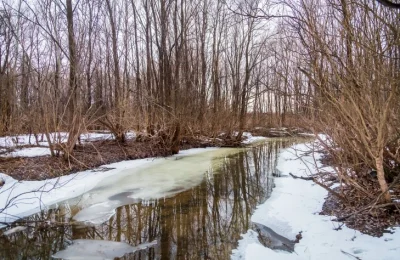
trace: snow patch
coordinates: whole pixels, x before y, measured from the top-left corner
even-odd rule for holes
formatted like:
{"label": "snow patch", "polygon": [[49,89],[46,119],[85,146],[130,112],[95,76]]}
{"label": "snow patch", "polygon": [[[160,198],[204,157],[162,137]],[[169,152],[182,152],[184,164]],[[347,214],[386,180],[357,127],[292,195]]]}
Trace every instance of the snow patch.
{"label": "snow patch", "polygon": [[[12,136],[0,137],[0,147],[12,148],[17,150],[1,155],[1,156],[8,157],[31,157],[46,156],[50,155],[49,144],[47,138],[44,134],[37,134],[38,140],[37,143],[34,135],[24,135]],[[110,140],[114,139],[113,134],[108,132],[90,132],[81,134],[80,139],[82,143],[102,140]],[[56,132],[54,133],[50,133],[50,138],[52,143],[59,142],[66,142],[68,138],[68,133],[64,132]],[[136,137],[135,132],[130,131],[126,133],[126,139],[132,139]],[[38,145],[41,147],[31,147],[27,148],[23,146],[35,146]],[[5,152],[5,149],[1,149],[0,152]]]}
{"label": "snow patch", "polygon": [[244,144],[249,144],[265,141],[268,139],[266,137],[258,136],[254,136],[250,133],[249,132],[245,132],[244,131],[243,136],[247,138],[243,141],[241,142]]}
{"label": "snow patch", "polygon": [[7,157],[32,157],[47,156],[51,155],[50,150],[49,148],[39,147],[31,147],[29,148],[25,148],[19,149],[15,151],[8,153],[3,156]]}
{"label": "snow patch", "polygon": [[126,243],[102,240],[96,240],[76,239],[78,240],[73,240],[73,244],[67,247],[67,249],[58,252],[52,257],[58,259],[112,259],[122,257],[126,254],[130,253],[151,247],[157,244],[157,240],[149,243],[144,243],[134,247]]}

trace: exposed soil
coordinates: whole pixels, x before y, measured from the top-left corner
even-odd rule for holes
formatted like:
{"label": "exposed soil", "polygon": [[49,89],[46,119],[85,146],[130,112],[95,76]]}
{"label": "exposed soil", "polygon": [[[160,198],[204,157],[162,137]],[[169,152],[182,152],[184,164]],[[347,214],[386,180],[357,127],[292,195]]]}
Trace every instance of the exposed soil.
{"label": "exposed soil", "polygon": [[[370,205],[368,200],[355,194],[354,190],[349,190],[344,192],[345,196],[354,200],[350,203],[344,204],[340,202],[338,198],[332,195],[327,197],[320,214],[334,216],[338,219],[343,218],[343,220],[338,222],[335,226],[340,229],[343,223],[350,228],[354,229],[366,234],[379,237],[386,233],[392,233],[391,227],[400,226],[400,203],[394,203],[391,205],[383,206],[378,204],[376,205]],[[339,190],[335,189],[338,193]]]}

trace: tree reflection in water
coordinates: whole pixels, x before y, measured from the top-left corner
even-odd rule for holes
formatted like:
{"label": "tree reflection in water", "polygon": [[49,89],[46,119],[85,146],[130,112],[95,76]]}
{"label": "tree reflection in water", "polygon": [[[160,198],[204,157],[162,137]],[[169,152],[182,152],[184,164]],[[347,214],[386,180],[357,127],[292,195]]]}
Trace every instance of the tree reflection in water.
{"label": "tree reflection in water", "polygon": [[293,140],[274,140],[257,147],[249,148],[242,152],[226,158],[220,169],[213,169],[213,174],[208,174],[200,185],[169,198],[151,201],[144,201],[135,204],[119,207],[113,217],[104,224],[94,227],[77,225],[69,222],[72,216],[77,213],[78,209],[68,205],[61,205],[54,209],[42,212],[27,219],[28,227],[25,231],[0,237],[0,259],[51,259],[51,255],[65,248],[74,239],[99,239],[125,242],[134,246],[149,241],[158,240],[157,246],[127,255],[120,259],[229,259],[231,252],[236,246],[241,234],[247,231],[251,226],[250,217],[255,207],[267,199],[273,188],[273,179],[272,174],[275,170],[279,149],[293,142]]}

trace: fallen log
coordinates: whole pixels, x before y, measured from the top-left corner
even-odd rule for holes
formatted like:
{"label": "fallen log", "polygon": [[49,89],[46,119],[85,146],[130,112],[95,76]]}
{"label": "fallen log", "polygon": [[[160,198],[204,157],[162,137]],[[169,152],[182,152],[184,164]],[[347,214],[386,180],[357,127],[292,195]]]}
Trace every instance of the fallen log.
{"label": "fallen log", "polygon": [[295,179],[300,179],[310,181],[314,181],[314,177],[309,177],[297,176],[291,173],[288,174]]}

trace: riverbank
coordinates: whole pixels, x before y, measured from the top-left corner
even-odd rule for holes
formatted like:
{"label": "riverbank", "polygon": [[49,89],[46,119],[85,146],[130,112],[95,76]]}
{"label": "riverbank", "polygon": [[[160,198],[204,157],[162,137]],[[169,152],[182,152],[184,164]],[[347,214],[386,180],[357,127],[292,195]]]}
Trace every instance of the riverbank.
{"label": "riverbank", "polygon": [[[149,137],[151,136],[143,137],[143,135],[132,132],[128,132],[126,142],[122,144],[115,141],[111,133],[104,132],[89,132],[91,133],[82,134],[80,143],[76,145],[73,156],[70,161],[63,160],[62,156],[50,156],[50,151],[45,135],[34,136],[32,135],[24,135],[5,137],[0,137],[0,173],[3,173],[17,180],[45,180],[95,168],[105,164],[115,163],[120,161],[159,157],[165,157],[171,155],[170,149],[164,145],[162,140],[157,136]],[[223,134],[217,137],[211,137],[198,135],[181,137],[180,146],[180,150],[185,150],[193,148],[218,147],[239,147],[266,137],[281,137],[298,136],[309,137],[310,134],[304,133],[304,129],[292,128],[267,128],[257,127],[253,131],[244,133],[241,140],[237,141],[234,137]],[[53,142],[63,143],[67,140],[68,134],[64,132],[50,134]]]}
{"label": "riverbank", "polygon": [[[5,184],[0,190],[0,228],[11,224],[15,221],[36,213],[50,206],[62,201],[79,196],[92,189],[97,185],[104,180],[118,177],[120,173],[128,170],[132,172],[139,172],[158,165],[166,160],[173,161],[194,155],[198,155],[204,153],[211,153],[218,150],[218,148],[195,148],[182,151],[177,155],[172,156],[165,158],[151,158],[123,161],[115,163],[103,165],[101,167],[59,177],[40,181],[18,181],[7,175],[0,173],[0,178],[5,179]],[[206,164],[203,168],[207,169],[212,160],[206,157],[203,161],[197,162]],[[164,180],[164,186],[171,188],[167,185],[170,176],[165,176],[168,180]],[[168,194],[162,190],[158,192],[161,197]],[[149,191],[152,184],[150,180],[147,185]],[[199,176],[200,181],[203,176]],[[201,165],[195,166],[200,167]]]}
{"label": "riverbank", "polygon": [[[206,152],[217,150],[217,148],[194,148],[183,150],[178,154],[170,157],[151,157],[143,159],[125,160],[107,164],[102,164],[98,167],[93,167],[79,172],[51,178],[45,174],[46,178],[43,180],[18,180],[11,174],[0,173],[0,179],[3,180],[3,185],[0,189],[0,227],[10,224],[15,221],[40,211],[42,209],[64,200],[78,196],[90,190],[103,180],[116,175],[125,170],[129,169],[137,171],[145,167],[153,166],[165,160],[172,160]],[[48,156],[42,156],[31,153],[31,157],[19,158],[19,160],[27,160],[32,159],[32,162],[36,161],[39,165],[42,160],[46,163],[53,159]],[[242,142],[243,145],[257,142],[267,139],[264,137],[254,137],[249,133],[245,133],[246,138]],[[205,159],[206,166],[206,170],[210,159]],[[40,171],[40,167],[36,166],[35,171]],[[162,190],[161,194],[166,194]],[[61,158],[53,158],[55,160]],[[178,168],[175,172],[179,172]]]}
{"label": "riverbank", "polygon": [[[96,168],[102,165],[114,163],[121,161],[158,157],[163,157],[171,155],[169,149],[163,146],[159,139],[155,138],[149,138],[142,141],[138,141],[135,134],[131,133],[128,137],[127,141],[123,144],[116,142],[111,134],[95,133],[89,133],[82,136],[80,144],[76,145],[73,156],[70,161],[66,161],[60,156],[50,156],[50,150],[47,142],[41,142],[39,146],[29,144],[27,140],[28,136],[20,136],[19,141],[21,145],[0,157],[0,172],[4,173],[18,180],[43,180],[62,176],[78,172]],[[201,138],[186,138],[182,139],[180,150],[186,150],[192,148],[216,147],[219,144],[209,139]],[[66,140],[67,134],[61,132],[62,140]]]}
{"label": "riverbank", "polygon": [[[273,187],[273,170],[276,166],[277,156],[282,147],[286,147],[299,140],[295,138],[270,138],[244,148],[217,148],[195,149],[202,152],[185,156],[188,150],[172,157],[156,158],[141,166],[133,166],[103,179],[91,189],[78,196],[46,207],[42,207],[42,211],[23,219],[0,231],[0,259],[14,259],[19,257],[47,259],[56,252],[63,250],[77,239],[94,239],[102,245],[107,240],[114,242],[119,241],[134,246],[157,240],[157,246],[127,255],[126,258],[159,259],[163,256],[168,256],[172,259],[229,259],[232,251],[236,246],[241,234],[249,228],[251,214],[269,195]],[[103,174],[110,174],[111,170],[97,173],[99,179]],[[102,222],[107,216],[111,217],[108,221]],[[40,239],[32,242],[32,236]],[[24,227],[25,231],[15,232]]]}
{"label": "riverbank", "polygon": [[[323,154],[314,151],[319,149],[312,149],[317,145],[317,141],[306,144],[298,144],[282,151],[278,160],[279,177],[275,177],[275,187],[270,198],[263,204],[258,207],[251,218],[252,222],[257,223],[272,230],[276,233],[270,239],[272,249],[261,244],[259,231],[251,229],[242,236],[237,249],[233,251],[232,259],[326,259],[397,259],[400,254],[400,227],[392,228],[390,233],[386,233],[381,237],[373,237],[347,227],[342,223],[334,221],[335,217],[320,215],[325,199],[328,195],[327,191],[313,182],[290,177],[290,173],[300,177],[306,177],[314,174],[318,171],[333,171],[328,167],[323,167],[320,162]],[[286,250],[276,246],[276,234],[289,240],[299,242],[294,244],[294,252],[290,253]]]}

